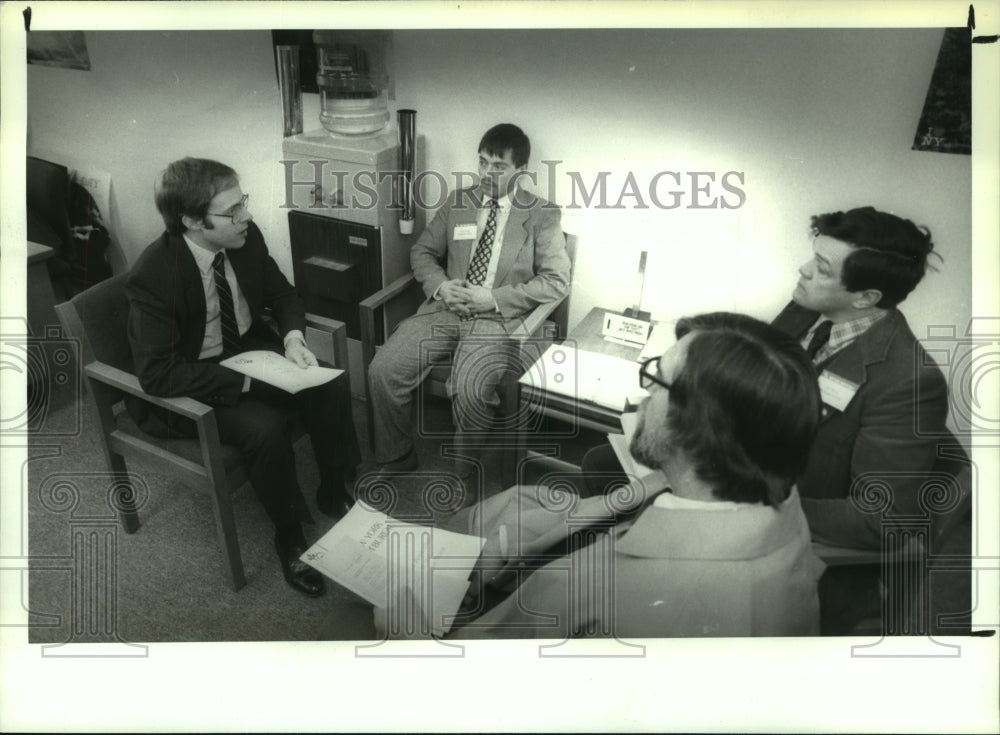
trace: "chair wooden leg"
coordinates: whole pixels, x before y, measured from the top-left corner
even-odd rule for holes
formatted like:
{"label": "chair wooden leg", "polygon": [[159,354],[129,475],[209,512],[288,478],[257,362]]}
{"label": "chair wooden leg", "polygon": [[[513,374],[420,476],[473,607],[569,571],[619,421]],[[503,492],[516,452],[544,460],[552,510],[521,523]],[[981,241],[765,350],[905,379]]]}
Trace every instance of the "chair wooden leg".
{"label": "chair wooden leg", "polygon": [[213,487],[213,507],[219,540],[226,560],[227,572],[232,588],[237,591],[246,585],[246,580],[232,508],[230,490],[227,486],[218,484]]}
{"label": "chair wooden leg", "polygon": [[125,460],[121,455],[108,451],[108,460],[113,474],[125,478],[125,483],[118,485],[116,490],[118,494],[113,504],[116,510],[120,525],[127,534],[134,534],[141,526],[135,503],[136,493]]}

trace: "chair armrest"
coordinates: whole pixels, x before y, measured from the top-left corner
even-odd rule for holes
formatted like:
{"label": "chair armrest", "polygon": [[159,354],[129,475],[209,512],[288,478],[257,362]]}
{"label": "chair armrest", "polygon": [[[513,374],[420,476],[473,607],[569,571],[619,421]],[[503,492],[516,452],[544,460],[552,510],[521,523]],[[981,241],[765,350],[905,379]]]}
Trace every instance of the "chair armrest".
{"label": "chair armrest", "polygon": [[158,406],[193,420],[198,421],[213,411],[212,407],[190,397],[166,397],[152,396],[143,390],[136,376],[96,360],[84,366],[84,371],[89,378],[103,384],[141,399],[153,405]]}
{"label": "chair armrest", "polygon": [[415,277],[411,272],[398,278],[383,288],[375,292],[360,302],[359,306],[362,311],[368,310],[370,312],[384,305],[395,297],[402,293],[415,282]]}
{"label": "chair armrest", "polygon": [[509,335],[512,340],[519,344],[538,335],[544,323],[566,298],[565,296],[559,299],[539,305],[527,314],[522,321],[521,327],[513,333]]}
{"label": "chair armrest", "polygon": [[315,314],[306,313],[306,342],[310,349],[319,359],[327,362],[338,368],[346,369],[348,364],[347,347],[347,332],[345,323],[334,319]]}

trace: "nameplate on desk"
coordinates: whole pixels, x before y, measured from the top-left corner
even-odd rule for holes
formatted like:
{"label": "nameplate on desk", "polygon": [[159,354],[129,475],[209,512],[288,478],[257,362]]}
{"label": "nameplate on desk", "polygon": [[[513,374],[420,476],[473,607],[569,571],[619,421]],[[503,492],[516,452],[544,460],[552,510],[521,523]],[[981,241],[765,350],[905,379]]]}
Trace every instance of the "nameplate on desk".
{"label": "nameplate on desk", "polygon": [[646,344],[652,329],[652,324],[648,321],[632,318],[612,312],[605,312],[602,324],[602,334],[606,339],[641,346]]}

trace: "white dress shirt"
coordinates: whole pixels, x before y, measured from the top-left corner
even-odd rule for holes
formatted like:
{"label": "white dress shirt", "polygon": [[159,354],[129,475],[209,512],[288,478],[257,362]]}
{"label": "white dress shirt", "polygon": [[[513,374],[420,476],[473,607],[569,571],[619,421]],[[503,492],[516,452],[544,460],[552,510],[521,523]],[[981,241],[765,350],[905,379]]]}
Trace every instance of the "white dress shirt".
{"label": "white dress shirt", "polygon": [[[511,204],[509,195],[505,195],[497,200],[498,207],[495,234],[491,254],[483,284],[485,288],[492,289],[496,273],[505,228],[510,212]],[[479,212],[477,222],[477,234],[475,244],[470,252],[470,265],[485,229],[490,210],[488,198]]]}
{"label": "white dress shirt", "polygon": [[[194,257],[201,276],[206,306],[206,328],[199,359],[204,359],[220,355],[223,350],[220,303],[215,281],[213,262],[216,254],[197,245],[184,234],[184,239]],[[234,308],[238,329],[241,337],[247,332],[252,322],[252,317],[247,300],[243,295],[228,257],[223,258],[226,277],[234,300]]]}

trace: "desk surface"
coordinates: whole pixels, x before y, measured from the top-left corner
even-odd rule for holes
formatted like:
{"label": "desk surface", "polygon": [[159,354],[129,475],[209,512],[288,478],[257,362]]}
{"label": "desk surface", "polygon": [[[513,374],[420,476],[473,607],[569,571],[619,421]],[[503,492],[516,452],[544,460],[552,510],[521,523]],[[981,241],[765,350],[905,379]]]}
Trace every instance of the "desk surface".
{"label": "desk surface", "polygon": [[602,335],[602,325],[605,313],[610,310],[600,307],[594,307],[580,323],[567,334],[566,343],[582,350],[609,355],[632,361],[637,360],[642,347],[632,347],[605,339]]}
{"label": "desk surface", "polygon": [[[620,420],[621,412],[589,401],[580,400],[542,390],[528,385],[521,385],[521,396],[534,410],[547,416],[605,433],[621,433]],[[609,355],[636,362],[641,351],[641,347],[633,347],[603,339],[602,324],[606,309],[596,306],[567,336],[564,344],[582,350]]]}
{"label": "desk surface", "polygon": [[26,244],[26,257],[28,265],[47,260],[55,255],[54,249],[48,246],[33,242],[29,240]]}

